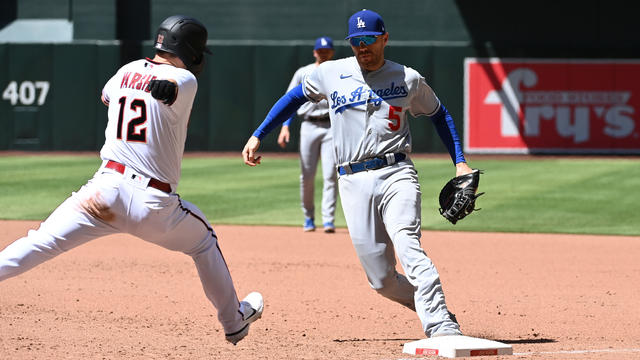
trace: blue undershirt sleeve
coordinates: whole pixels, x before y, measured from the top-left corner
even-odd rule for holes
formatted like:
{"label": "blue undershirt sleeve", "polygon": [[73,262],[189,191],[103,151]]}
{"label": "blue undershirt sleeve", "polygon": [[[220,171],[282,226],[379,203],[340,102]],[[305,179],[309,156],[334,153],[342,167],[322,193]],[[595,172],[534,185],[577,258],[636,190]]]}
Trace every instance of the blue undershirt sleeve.
{"label": "blue undershirt sleeve", "polygon": [[293,116],[293,115],[297,109],[309,100],[305,96],[302,89],[302,85],[299,85],[281,97],[273,106],[260,126],[254,131],[253,135],[262,140],[264,136],[265,136],[286,120]]}
{"label": "blue undershirt sleeve", "polygon": [[435,126],[439,136],[446,147],[454,164],[466,161],[464,157],[458,134],[455,127],[454,121],[448,111],[441,103],[440,107],[436,113],[430,117]]}
{"label": "blue undershirt sleeve", "polygon": [[292,122],[294,119],[295,115],[293,115],[287,119],[283,124],[283,126],[290,126]]}

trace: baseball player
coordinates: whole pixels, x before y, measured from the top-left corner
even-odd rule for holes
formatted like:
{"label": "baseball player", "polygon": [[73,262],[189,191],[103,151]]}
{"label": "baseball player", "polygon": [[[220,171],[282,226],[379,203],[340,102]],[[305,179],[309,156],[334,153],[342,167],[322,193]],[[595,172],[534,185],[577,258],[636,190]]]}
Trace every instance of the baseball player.
{"label": "baseball player", "polygon": [[183,252],[193,258],[206,295],[216,309],[228,341],[235,344],[248,334],[249,325],[261,317],[263,310],[263,299],[260,293],[252,292],[242,302],[238,300],[232,279],[218,244],[216,233],[202,212],[194,205],[180,198],[176,191],[181,173],[181,165],[189,118],[197,88],[196,76],[202,71],[205,63],[204,53],[211,53],[206,47],[207,31],[203,24],[194,18],[179,15],[166,18],[158,28],[155,46],[156,57],[137,60],[125,65],[107,82],[102,91],[102,100],[108,107],[108,121],[105,132],[106,141],[100,152],[102,164],[90,181],[60,205],[39,227],[11,244],[0,253],[0,281],[20,274],[62,253],[96,238],[115,233],[128,233],[171,250]]}
{"label": "baseball player", "polygon": [[[439,275],[434,265],[421,247],[421,194],[417,174],[409,155],[411,151],[411,140],[407,118],[407,111],[415,116],[425,115],[431,118],[450,154],[458,175],[471,173],[472,169],[465,162],[457,132],[450,114],[420,74],[415,70],[384,58],[384,50],[389,38],[382,17],[374,11],[362,10],[352,15],[348,21],[348,40],[355,56],[323,63],[304,79],[301,85],[288,92],[275,104],[262,123],[249,139],[243,150],[244,162],[252,167],[260,164],[261,157],[256,154],[262,138],[306,101],[329,100],[331,127],[337,163],[338,181],[342,204],[351,239],[372,288],[384,296],[417,312],[425,334],[430,337],[461,334],[459,324],[447,308]],[[406,277],[396,271],[395,254],[403,267]]]}
{"label": "baseball player", "polygon": [[[300,186],[301,204],[305,219],[303,230],[307,232],[315,230],[314,213],[314,182],[319,158],[322,157],[323,190],[322,195],[322,213],[323,227],[326,234],[335,232],[334,222],[335,218],[335,208],[337,195],[336,190],[336,179],[335,164],[329,118],[329,106],[327,100],[323,99],[317,103],[307,102],[298,109],[297,114],[303,119],[300,129],[300,161],[301,167]],[[316,61],[301,68],[296,71],[290,83],[287,91],[289,91],[302,83],[303,78],[311,73],[320,64],[332,58],[334,54],[333,41],[328,37],[321,37],[316,40],[313,52]],[[278,138],[278,143],[283,149],[290,140],[290,125],[296,115],[292,115],[283,125]]]}

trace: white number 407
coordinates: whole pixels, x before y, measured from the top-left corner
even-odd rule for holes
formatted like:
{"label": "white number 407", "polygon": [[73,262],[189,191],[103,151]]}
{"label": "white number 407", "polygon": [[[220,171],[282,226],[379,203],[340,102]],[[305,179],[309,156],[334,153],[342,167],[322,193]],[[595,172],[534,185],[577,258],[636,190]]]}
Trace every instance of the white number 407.
{"label": "white number 407", "polygon": [[20,85],[15,81],[11,81],[3,92],[2,97],[3,100],[10,100],[11,105],[15,105],[19,102],[23,105],[32,105],[36,100],[36,93],[38,89],[40,91],[37,97],[37,105],[44,105],[50,85],[48,81],[23,81]]}

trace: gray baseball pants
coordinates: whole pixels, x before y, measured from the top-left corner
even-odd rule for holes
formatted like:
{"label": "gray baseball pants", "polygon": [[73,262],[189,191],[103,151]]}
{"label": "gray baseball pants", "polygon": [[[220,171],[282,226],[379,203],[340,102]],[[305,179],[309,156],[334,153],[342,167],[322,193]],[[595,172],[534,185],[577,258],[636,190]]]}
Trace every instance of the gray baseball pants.
{"label": "gray baseball pants", "polygon": [[300,158],[301,170],[300,183],[301,205],[305,217],[310,218],[315,218],[314,192],[315,190],[315,177],[318,165],[318,162],[321,158],[323,182],[322,201],[322,223],[335,222],[335,209],[337,196],[335,158],[333,148],[333,141],[330,129],[330,121],[320,121],[316,122],[308,121],[301,122],[300,137]]}
{"label": "gray baseball pants", "polygon": [[[446,329],[459,329],[458,323],[452,322],[450,318],[438,272],[431,260],[421,248],[421,193],[416,170],[410,161],[403,161],[394,165],[379,169],[340,176],[338,181],[343,209],[351,238],[357,254],[372,288],[384,296],[416,311],[427,336]],[[396,253],[406,276],[399,274],[396,270]]]}

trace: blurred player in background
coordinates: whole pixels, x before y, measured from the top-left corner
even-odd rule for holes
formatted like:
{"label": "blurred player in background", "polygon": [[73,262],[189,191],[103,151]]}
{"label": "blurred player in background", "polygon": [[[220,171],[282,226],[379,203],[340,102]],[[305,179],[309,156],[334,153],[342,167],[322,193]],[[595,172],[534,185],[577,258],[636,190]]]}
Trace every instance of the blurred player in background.
{"label": "blurred player in background", "polygon": [[[316,103],[310,101],[304,104],[298,109],[297,114],[302,120],[300,131],[300,161],[301,167],[300,186],[301,204],[305,219],[302,229],[307,232],[316,230],[314,201],[315,179],[319,159],[321,158],[323,181],[322,204],[322,219],[324,231],[329,234],[335,232],[335,213],[337,194],[335,163],[332,141],[332,136],[330,131],[329,106],[326,99]],[[303,79],[322,63],[333,58],[334,54],[333,41],[328,37],[321,37],[316,40],[313,52],[315,62],[299,68],[294,75],[287,90],[289,91],[302,83]],[[283,149],[290,140],[290,125],[296,115],[292,115],[283,125],[278,138],[278,143]]]}
{"label": "blurred player in background", "polygon": [[61,204],[41,225],[38,230],[30,230],[27,236],[15,241],[0,253],[0,281],[20,274],[69,250],[99,237],[117,233],[128,233],[173,251],[179,251],[191,256],[195,263],[205,294],[217,310],[227,340],[235,345],[247,335],[251,323],[261,317],[263,310],[262,294],[252,292],[240,302],[224,258],[219,247],[217,236],[204,214],[194,205],[182,199],[175,193],[181,174],[181,164],[189,119],[198,84],[195,77],[204,69],[207,35],[207,30],[197,19],[176,15],[165,19],[158,29],[155,46],[156,52],[155,58],[137,60],[121,67],[102,89],[102,100],[108,107],[108,121],[105,133],[106,140],[101,150],[102,165],[87,184]]}

